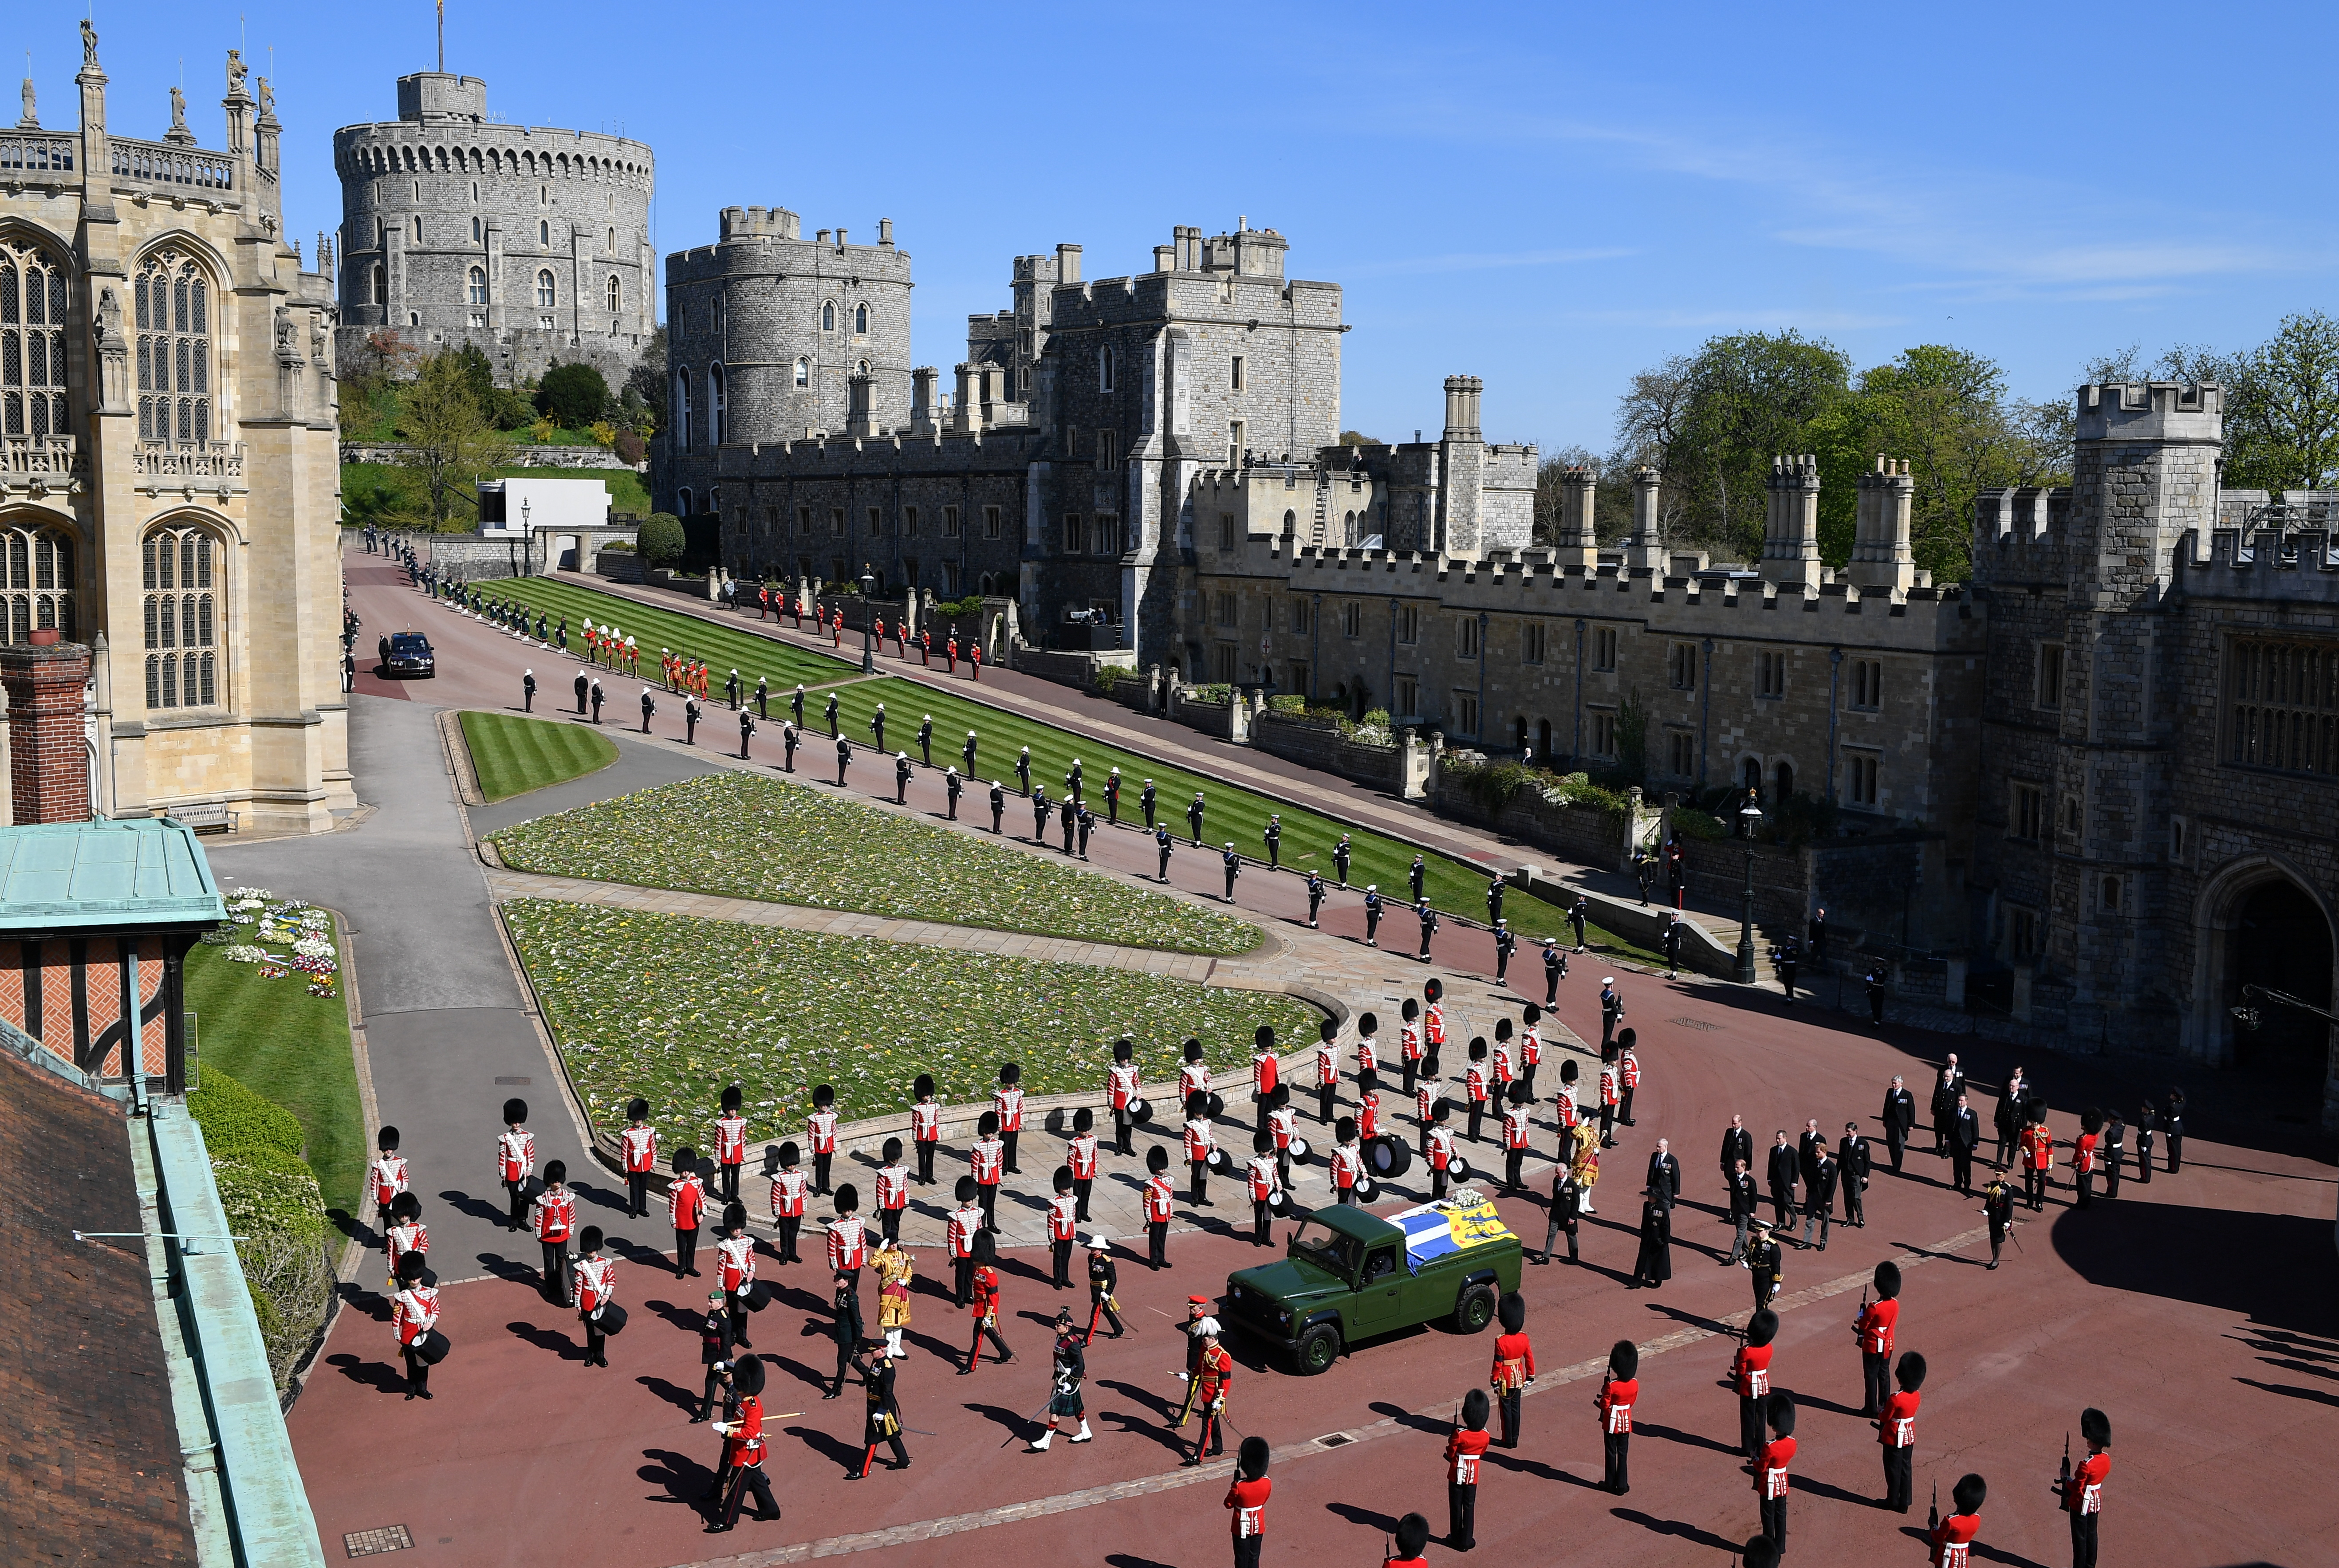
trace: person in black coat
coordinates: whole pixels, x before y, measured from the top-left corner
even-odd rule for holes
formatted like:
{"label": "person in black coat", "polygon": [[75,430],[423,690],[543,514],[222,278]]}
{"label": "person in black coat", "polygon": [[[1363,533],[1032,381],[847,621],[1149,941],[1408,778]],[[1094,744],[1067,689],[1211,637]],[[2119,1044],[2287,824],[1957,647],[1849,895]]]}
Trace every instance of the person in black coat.
{"label": "person in black coat", "polygon": [[2014,1159],[2017,1139],[2023,1122],[2026,1085],[2022,1069],[2018,1065],[2009,1075],[1997,1100],[1993,1114],[1993,1127],[1996,1137],[1996,1160],[2002,1163]]}
{"label": "person in black coat", "polygon": [[1795,1189],[1800,1173],[1797,1151],[1788,1143],[1785,1129],[1777,1129],[1775,1143],[1767,1156],[1767,1179],[1777,1227],[1787,1228],[1795,1202]]}
{"label": "person in black coat", "polygon": [[1736,1170],[1742,1162],[1751,1170],[1754,1165],[1754,1148],[1750,1131],[1743,1127],[1743,1115],[1733,1115],[1722,1137],[1717,1167],[1728,1189],[1732,1186]]}
{"label": "person in black coat", "polygon": [[2140,1106],[2135,1124],[2137,1172],[2137,1181],[2147,1185],[2153,1178],[2153,1141],[2158,1124],[2157,1113],[2155,1107],[2147,1101]]}
{"label": "person in black coat", "polygon": [[1735,1231],[1732,1254],[1722,1261],[1723,1267],[1738,1261],[1746,1255],[1750,1227],[1753,1222],[1760,1200],[1760,1190],[1750,1163],[1742,1160],[1734,1167],[1730,1178],[1730,1219]]}
{"label": "person in black coat", "polygon": [[1640,1248],[1630,1287],[1657,1288],[1673,1277],[1670,1257],[1671,1235],[1671,1206],[1661,1188],[1653,1184],[1645,1194],[1640,1229]]}
{"label": "person in black coat", "polygon": [[2173,1088],[2165,1099],[2161,1119],[2161,1129],[2165,1135],[2166,1150],[2166,1170],[2173,1175],[2181,1169],[2182,1149],[2186,1098],[2181,1088]]}
{"label": "person in black coat", "polygon": [[1915,1102],[1902,1078],[1896,1075],[1891,1080],[1880,1114],[1893,1169],[1897,1174],[1901,1170],[1907,1141],[1915,1123]]}
{"label": "person in black coat", "polygon": [[1960,1097],[1966,1092],[1966,1080],[1956,1055],[1950,1053],[1943,1068],[1935,1077],[1929,1104],[1936,1139],[1935,1154],[1943,1155],[1949,1151],[1949,1127],[1955,1117]]}
{"label": "person in black coat", "polygon": [[1681,1183],[1680,1162],[1670,1151],[1668,1139],[1661,1138],[1650,1158],[1646,1176],[1646,1188],[1660,1196],[1669,1212],[1679,1198]]}
{"label": "person in black coat", "polygon": [[1949,1150],[1953,1167],[1953,1182],[1961,1196],[1971,1197],[1972,1161],[1981,1139],[1979,1118],[1968,1102],[1966,1095],[1960,1091],[1951,1116],[1949,1126]]}
{"label": "person in black coat", "polygon": [[1571,1263],[1579,1262],[1577,1247],[1580,1223],[1582,1191],[1570,1166],[1564,1162],[1556,1166],[1543,1252],[1532,1259],[1537,1264],[1549,1264],[1557,1238],[1563,1233],[1567,1237]]}
{"label": "person in black coat", "polygon": [[1820,1131],[1815,1118],[1810,1118],[1798,1139],[1797,1166],[1800,1181],[1806,1187],[1814,1179],[1818,1159],[1827,1148],[1827,1139]]}
{"label": "person in black coat", "polygon": [[1871,1176],[1873,1163],[1871,1147],[1861,1134],[1856,1122],[1847,1122],[1839,1155],[1839,1187],[1841,1197],[1843,1222],[1856,1228],[1864,1228],[1864,1194]]}
{"label": "person in black coat", "polygon": [[895,1386],[896,1369],[892,1356],[880,1356],[873,1363],[864,1353],[856,1355],[852,1368],[859,1375],[865,1392],[864,1459],[858,1470],[847,1470],[847,1479],[865,1479],[880,1445],[890,1445],[893,1457],[890,1467],[896,1470],[909,1467],[911,1461],[902,1436],[903,1431]]}
{"label": "person in black coat", "polygon": [[1812,1230],[1816,1228],[1819,1238],[1818,1250],[1825,1250],[1840,1168],[1823,1138],[1818,1141],[1816,1158],[1810,1176],[1805,1183],[1803,1208],[1804,1229],[1801,1246],[1806,1249],[1811,1248]]}

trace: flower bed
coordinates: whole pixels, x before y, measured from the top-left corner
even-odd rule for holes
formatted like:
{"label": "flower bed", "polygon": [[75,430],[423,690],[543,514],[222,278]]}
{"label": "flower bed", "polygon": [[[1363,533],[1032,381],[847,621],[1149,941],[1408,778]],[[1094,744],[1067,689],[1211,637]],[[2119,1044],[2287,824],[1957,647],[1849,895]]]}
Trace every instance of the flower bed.
{"label": "flower bed", "polygon": [[1262,939],[1258,927],[1189,903],[789,783],[726,772],[674,783],[516,825],[493,840],[508,865],[530,872],[1219,956],[1247,952]]}
{"label": "flower bed", "polygon": [[802,1133],[812,1085],[832,1084],[845,1119],[907,1109],[915,1074],[932,1072],[946,1104],[986,1098],[1002,1060],[1021,1061],[1025,1090],[1034,1095],[1100,1089],[1115,1040],[1130,1037],[1149,1084],[1174,1080],[1183,1040],[1199,1038],[1215,1071],[1247,1062],[1256,1026],[1268,1022],[1286,1040],[1313,1039],[1317,1011],[1289,997],[1217,988],[1138,973],[537,900],[508,902],[504,915],[581,1096],[604,1125],[619,1121],[627,1098],[643,1095],[668,1144],[702,1140],[726,1083],[741,1082],[754,1138]]}
{"label": "flower bed", "polygon": [[[251,926],[259,945],[235,940],[242,932],[222,932],[228,943],[221,956],[230,962],[258,964],[261,979],[281,979],[294,971],[306,975],[308,994],[324,1000],[337,1000],[338,948],[330,913],[299,900],[280,901],[266,890],[240,887],[232,890],[226,901],[229,916],[237,927]],[[289,954],[269,951],[272,947],[290,948]]]}

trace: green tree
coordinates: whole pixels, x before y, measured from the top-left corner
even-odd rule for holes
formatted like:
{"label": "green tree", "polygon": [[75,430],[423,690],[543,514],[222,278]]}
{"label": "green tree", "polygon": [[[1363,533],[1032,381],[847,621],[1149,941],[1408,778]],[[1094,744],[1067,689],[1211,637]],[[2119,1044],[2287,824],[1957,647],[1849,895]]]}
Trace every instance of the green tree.
{"label": "green tree", "polygon": [[656,326],[626,378],[624,385],[629,412],[636,404],[648,411],[649,421],[631,420],[631,427],[645,437],[667,426],[668,406],[666,325]]}
{"label": "green tree", "polygon": [[610,400],[607,382],[597,369],[587,363],[556,365],[548,370],[538,386],[537,406],[558,425],[568,429],[581,429],[602,419]]}
{"label": "green tree", "polygon": [[655,567],[669,564],[682,557],[686,548],[686,537],[680,519],[672,514],[656,511],[645,519],[638,528],[637,547],[646,567]]}
{"label": "green tree", "polygon": [[2201,353],[2200,358],[2226,385],[2225,424],[2227,484],[2236,488],[2275,489],[2339,488],[2339,323],[2319,311],[2284,317],[2274,338],[2229,362]]}
{"label": "green tree", "polygon": [[508,448],[475,397],[467,368],[459,354],[442,352],[424,361],[404,397],[398,433],[406,444],[399,461],[418,475],[426,491],[432,527],[443,530],[458,501],[477,509],[476,481],[502,463]]}
{"label": "green tree", "polygon": [[1340,431],[1337,440],[1339,445],[1352,447],[1361,447],[1378,446],[1383,444],[1375,439],[1353,429]]}

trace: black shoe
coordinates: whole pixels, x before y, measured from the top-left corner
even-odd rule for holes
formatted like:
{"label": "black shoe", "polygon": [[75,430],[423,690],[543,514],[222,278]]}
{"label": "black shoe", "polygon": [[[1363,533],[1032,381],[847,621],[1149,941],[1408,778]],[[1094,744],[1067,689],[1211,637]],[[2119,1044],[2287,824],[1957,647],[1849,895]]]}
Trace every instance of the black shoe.
{"label": "black shoe", "polygon": [[426,1401],[433,1399],[435,1395],[426,1388],[419,1392],[419,1397]]}
{"label": "black shoe", "polygon": [[405,1393],[404,1397],[405,1401],[410,1401],[417,1397],[416,1393],[410,1389]]}

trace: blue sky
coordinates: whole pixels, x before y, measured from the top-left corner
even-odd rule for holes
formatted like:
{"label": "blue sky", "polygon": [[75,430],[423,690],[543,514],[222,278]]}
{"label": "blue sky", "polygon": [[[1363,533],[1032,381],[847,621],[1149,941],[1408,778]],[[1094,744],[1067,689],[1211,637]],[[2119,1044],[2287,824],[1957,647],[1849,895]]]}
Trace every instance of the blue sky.
{"label": "blue sky", "polygon": [[[2288,64],[2328,57],[2336,28],[2329,6],[1315,6],[1162,7],[898,5],[867,11],[735,4],[493,5],[453,0],[447,66],[488,78],[491,110],[515,123],[627,131],[656,151],[660,251],[710,239],[722,204],[777,204],[871,240],[883,215],[915,260],[915,358],[947,367],[963,353],[963,316],[1005,305],[1011,256],[1080,242],[1091,279],[1145,270],[1174,224],[1273,226],[1289,237],[1292,274],[1347,286],[1345,424],[1391,439],[1437,423],[1445,374],[1482,375],[1489,437],[1606,447],[1628,376],[1714,333],[1791,327],[1831,339],[1867,365],[1917,342],[1949,340],[1996,357],[2023,396],[2060,396],[2089,357],[2127,346],[2255,343],[2286,312],[2332,303],[2334,176],[2314,91],[2286,82]],[[305,239],[339,218],[329,135],[339,123],[394,117],[394,77],[433,64],[429,0],[335,8],[244,0],[246,55],[277,80],[290,229]],[[197,133],[217,145],[222,52],[239,38],[235,5],[97,5],[115,133],[159,136],[183,50]],[[11,44],[29,48],[47,124],[71,123],[78,50],[71,16],[17,7]]]}

